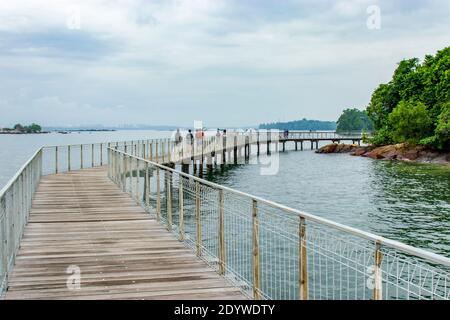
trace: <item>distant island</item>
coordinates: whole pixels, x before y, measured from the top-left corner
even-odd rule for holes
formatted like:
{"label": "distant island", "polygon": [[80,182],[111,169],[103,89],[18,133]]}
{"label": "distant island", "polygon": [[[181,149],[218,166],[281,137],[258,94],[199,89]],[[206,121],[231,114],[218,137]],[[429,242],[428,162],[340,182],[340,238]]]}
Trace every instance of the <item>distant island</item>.
{"label": "distant island", "polygon": [[344,110],[342,114],[337,121],[337,125],[336,132],[340,133],[345,132],[363,132],[361,131],[370,132],[373,130],[373,122],[369,117],[366,111],[362,111],[356,108],[350,108]]}
{"label": "distant island", "polygon": [[65,132],[77,132],[100,131],[106,131],[139,130],[145,130],[166,131],[171,131],[175,130],[180,127],[168,125],[147,125],[143,124],[129,125],[125,125],[109,126],[98,124],[93,125],[63,126],[52,126],[44,127],[44,129],[48,131]]}
{"label": "distant island", "polygon": [[337,124],[333,121],[309,120],[305,118],[299,120],[286,122],[282,122],[264,123],[259,125],[259,129],[266,129],[293,130],[336,130]]}
{"label": "distant island", "polygon": [[32,134],[49,133],[46,131],[42,131],[42,127],[35,123],[30,124],[32,125],[25,126],[21,124],[17,124],[12,128],[0,128],[0,134]]}

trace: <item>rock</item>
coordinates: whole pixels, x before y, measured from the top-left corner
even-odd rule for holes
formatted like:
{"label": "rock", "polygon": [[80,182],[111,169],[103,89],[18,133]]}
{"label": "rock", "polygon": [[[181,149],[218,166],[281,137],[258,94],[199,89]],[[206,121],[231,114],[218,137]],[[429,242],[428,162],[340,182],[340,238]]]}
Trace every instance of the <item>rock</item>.
{"label": "rock", "polygon": [[[369,157],[374,159],[397,160],[430,163],[449,163],[450,161],[446,159],[447,153],[438,152],[434,150],[430,150],[424,146],[414,146],[403,143],[401,144],[389,145],[375,148],[368,152],[361,154],[361,156]],[[356,155],[356,151],[354,154]]]}
{"label": "rock", "polygon": [[366,147],[360,147],[355,150],[355,151],[351,153],[351,155],[356,156],[361,156],[363,155],[368,151]]}
{"label": "rock", "polygon": [[440,152],[426,148],[425,146],[417,146],[405,144],[406,143],[378,147],[368,146],[363,146],[333,143],[325,146],[316,151],[316,153],[349,153],[352,155],[366,157],[379,160],[397,160],[415,162],[449,164],[450,162],[450,153]]}
{"label": "rock", "polygon": [[334,153],[338,145],[334,143],[323,146],[314,152],[318,153]]}
{"label": "rock", "polygon": [[362,156],[368,157],[374,159],[384,159],[384,156],[382,154],[372,151],[366,153]]}
{"label": "rock", "polygon": [[355,152],[357,155],[361,155],[369,150],[370,147],[362,147],[355,144],[342,144],[333,143],[324,146],[317,150],[316,149],[316,153],[351,153],[353,156]]}

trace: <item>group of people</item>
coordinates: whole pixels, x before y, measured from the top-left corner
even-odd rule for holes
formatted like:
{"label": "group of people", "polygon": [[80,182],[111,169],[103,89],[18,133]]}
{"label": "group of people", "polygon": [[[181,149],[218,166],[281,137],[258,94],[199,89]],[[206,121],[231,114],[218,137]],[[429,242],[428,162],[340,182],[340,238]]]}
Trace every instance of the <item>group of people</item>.
{"label": "group of people", "polygon": [[[196,129],[195,136],[195,140],[200,141],[205,137],[205,131],[202,129]],[[193,144],[194,140],[194,134],[193,134],[191,129],[189,129],[185,137],[187,143],[189,144]],[[179,129],[178,128],[175,134],[175,144],[177,145],[182,143],[183,141],[183,137]],[[218,138],[226,136],[226,129],[221,130],[217,128],[216,137],[217,138]]]}

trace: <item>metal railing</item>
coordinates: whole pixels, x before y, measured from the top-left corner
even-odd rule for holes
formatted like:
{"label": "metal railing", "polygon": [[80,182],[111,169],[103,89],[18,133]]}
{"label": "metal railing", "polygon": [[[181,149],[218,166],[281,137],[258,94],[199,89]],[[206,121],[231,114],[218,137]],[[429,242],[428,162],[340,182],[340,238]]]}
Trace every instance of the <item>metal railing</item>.
{"label": "metal railing", "polygon": [[42,148],[43,154],[43,175],[59,173],[105,165],[107,164],[107,149],[110,147],[120,147],[126,149],[129,153],[151,159],[155,158],[170,159],[171,145],[174,143],[169,139],[156,139],[138,140],[115,142],[79,144],[52,146],[46,146]]}
{"label": "metal railing", "polygon": [[182,241],[219,273],[238,286],[248,295],[257,299],[450,299],[450,259],[439,255],[340,224],[239,191],[216,184],[125,152],[119,148],[108,148],[109,159],[108,176],[124,191],[128,193],[148,212],[152,214]]}
{"label": "metal railing", "polygon": [[[173,161],[180,150],[171,139],[158,139],[96,144],[44,147],[38,150],[0,192],[0,296],[4,293],[30,210],[33,197],[42,175],[56,173],[108,164],[108,175],[117,185],[130,194],[149,212],[153,214],[212,267],[239,287],[250,296],[255,298],[290,299],[450,299],[450,259],[394,241],[352,228],[186,174],[159,164]],[[236,140],[229,134],[224,147],[223,140],[208,136],[200,144],[202,152],[221,151],[254,142],[271,142],[277,139],[267,135],[263,136],[235,134]]]}
{"label": "metal railing", "polygon": [[308,140],[312,139],[327,140],[346,140],[361,139],[363,135],[362,132],[340,132],[340,133],[329,131],[289,131],[286,137],[284,132],[280,132],[280,139],[299,139]]}
{"label": "metal railing", "polygon": [[3,295],[7,287],[8,277],[14,265],[16,253],[18,251],[24,228],[28,220],[34,194],[41,178],[42,158],[42,148],[40,148],[20,169],[0,191],[0,297]]}
{"label": "metal railing", "polygon": [[[175,144],[172,138],[138,140],[130,141],[78,144],[51,146],[46,146],[42,148],[43,156],[43,175],[52,174],[105,165],[107,160],[107,149],[110,147],[119,147],[126,148],[128,153],[159,162],[178,162],[186,158],[187,153],[193,157],[197,158],[217,151],[219,153],[224,150],[231,150],[236,147],[241,148],[246,145],[264,143],[270,142],[275,143],[283,138],[283,133],[277,130],[267,131],[260,130],[256,132],[229,132],[226,137],[209,136],[202,139],[194,139],[191,145],[187,143],[185,137],[182,144]],[[357,139],[361,137],[360,133],[350,133],[338,134],[334,132],[318,131],[309,132],[299,131],[290,131],[288,139]]]}

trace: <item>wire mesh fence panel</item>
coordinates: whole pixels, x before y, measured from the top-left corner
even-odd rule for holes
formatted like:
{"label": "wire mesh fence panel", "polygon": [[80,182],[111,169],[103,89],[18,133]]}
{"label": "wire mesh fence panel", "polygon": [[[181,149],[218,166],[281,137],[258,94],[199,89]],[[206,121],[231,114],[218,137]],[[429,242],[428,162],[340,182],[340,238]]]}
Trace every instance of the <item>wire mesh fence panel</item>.
{"label": "wire mesh fence panel", "polygon": [[[133,157],[117,150],[110,149],[123,168],[134,158],[137,166],[124,172],[135,172],[136,188],[128,182],[127,189],[132,195],[137,195],[140,204],[158,216],[162,223],[201,258],[250,297],[268,299],[449,299],[449,259],[387,239],[348,227],[209,182],[199,178],[144,159]],[[148,182],[145,177],[147,170],[149,175]],[[122,181],[117,178],[112,181]]]}
{"label": "wire mesh fence panel", "polygon": [[43,160],[45,153],[41,147],[0,191],[0,288],[0,298],[4,295],[8,285],[8,277],[12,270],[26,223],[31,209],[33,197],[39,183],[43,169]]}
{"label": "wire mesh fence panel", "polygon": [[252,201],[244,197],[238,196],[229,192],[224,192],[225,240],[225,267],[227,276],[234,282],[238,284],[245,292],[250,292],[252,288],[253,277],[252,268]]}

